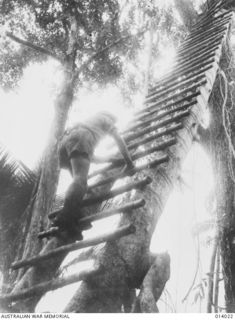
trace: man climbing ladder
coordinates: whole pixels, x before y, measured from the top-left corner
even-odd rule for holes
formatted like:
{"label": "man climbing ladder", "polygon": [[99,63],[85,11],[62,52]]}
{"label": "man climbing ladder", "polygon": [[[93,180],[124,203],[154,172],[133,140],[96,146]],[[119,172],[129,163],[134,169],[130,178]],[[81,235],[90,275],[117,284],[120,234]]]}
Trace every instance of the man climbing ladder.
{"label": "man climbing ladder", "polygon": [[[60,167],[69,170],[73,178],[73,180],[68,189],[65,196],[64,206],[61,211],[48,215],[52,222],[52,229],[56,231],[54,235],[64,230],[72,235],[76,235],[76,240],[81,240],[82,236],[81,232],[91,227],[90,223],[79,225],[80,212],[79,208],[84,197],[87,191],[87,180],[91,161],[96,161],[94,154],[95,149],[98,144],[106,135],[110,135],[114,138],[125,161],[128,169],[133,169],[134,166],[125,143],[118,133],[115,126],[116,118],[108,112],[100,112],[92,117],[87,121],[83,123],[79,123],[65,132],[59,146],[59,155]],[[38,235],[41,237],[45,236],[45,232]],[[52,236],[53,232],[50,233]]]}

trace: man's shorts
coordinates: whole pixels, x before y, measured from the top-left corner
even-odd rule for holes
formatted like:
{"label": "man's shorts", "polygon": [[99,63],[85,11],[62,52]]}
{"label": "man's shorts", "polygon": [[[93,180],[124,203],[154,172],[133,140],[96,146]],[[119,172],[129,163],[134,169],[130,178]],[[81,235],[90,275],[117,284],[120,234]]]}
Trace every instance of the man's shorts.
{"label": "man's shorts", "polygon": [[65,132],[59,145],[59,159],[61,168],[70,169],[70,160],[72,157],[81,156],[87,157],[90,161],[94,151],[97,142],[94,134],[89,130],[84,127],[78,126]]}

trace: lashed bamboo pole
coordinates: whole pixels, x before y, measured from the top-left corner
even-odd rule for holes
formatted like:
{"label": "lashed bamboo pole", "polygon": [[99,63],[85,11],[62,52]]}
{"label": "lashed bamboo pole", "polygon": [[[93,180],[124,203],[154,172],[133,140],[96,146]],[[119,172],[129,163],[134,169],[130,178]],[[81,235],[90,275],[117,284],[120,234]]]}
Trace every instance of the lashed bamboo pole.
{"label": "lashed bamboo pole", "polygon": [[[159,91],[157,91],[145,100],[146,103],[150,102],[154,99],[155,100],[161,98],[162,96],[174,93],[174,91],[178,90],[184,87],[184,86],[191,85],[196,82],[196,83],[205,78],[205,76],[204,74],[200,74],[195,76],[193,75],[191,75],[187,78],[189,79],[183,79],[180,83],[168,85],[168,87],[166,87]],[[212,53],[209,55],[211,57],[215,55]]]}
{"label": "lashed bamboo pole", "polygon": [[[199,56],[199,59],[197,56],[193,57],[191,61],[183,61],[176,66],[178,67],[172,68],[168,71],[170,72],[165,73],[164,76],[157,81],[154,86],[155,88],[160,84],[162,85],[173,76],[176,74],[180,75],[181,74],[186,70],[188,70],[192,69],[192,67],[198,66],[202,63],[205,63],[210,64],[208,63],[215,61],[212,59],[208,59],[209,61],[206,59],[202,60]],[[221,35],[217,36],[215,40],[215,42],[216,44],[221,43],[220,42],[223,37],[222,33]],[[206,45],[205,48],[207,47]]]}
{"label": "lashed bamboo pole", "polygon": [[[128,214],[134,210],[144,206],[145,205],[145,201],[144,199],[140,199],[138,200],[129,202],[122,206],[116,207],[109,210],[102,211],[98,213],[87,216],[80,219],[78,218],[77,221],[78,226],[84,223],[85,222],[90,222],[102,219],[119,213]],[[58,236],[60,232],[59,228],[57,227],[51,227],[51,228],[45,231],[43,231],[38,234],[38,238],[40,239],[47,238],[53,236]],[[78,216],[79,217],[79,213]]]}
{"label": "lashed bamboo pole", "polygon": [[126,226],[118,228],[116,231],[110,233],[95,237],[91,239],[81,241],[67,245],[65,245],[41,255],[36,256],[31,258],[15,262],[10,266],[14,270],[18,269],[23,267],[36,265],[41,263],[49,259],[51,259],[58,256],[58,255],[74,251],[80,249],[100,244],[100,243],[109,241],[113,241],[125,236],[129,235],[135,232],[135,228],[133,225],[131,225]]}
{"label": "lashed bamboo pole", "polygon": [[[191,62],[189,61],[183,62],[176,67],[175,68],[171,68],[168,73],[165,73],[164,77],[161,78],[157,81],[155,83],[151,92],[152,94],[159,86],[163,86],[165,85],[176,76],[178,77],[182,75],[185,75],[186,70],[188,74],[192,73],[195,69],[197,67],[197,72],[199,68],[201,69],[206,66],[214,62],[214,61],[213,57],[209,58],[203,59],[195,55]],[[222,39],[217,39],[217,41],[215,41],[216,46],[214,47],[217,47],[221,40]]]}
{"label": "lashed bamboo pole", "polygon": [[218,40],[223,38],[224,31],[226,30],[226,27],[224,27],[223,30],[220,31],[214,34],[213,34],[208,38],[206,38],[199,43],[199,41],[195,41],[194,43],[191,43],[184,47],[181,52],[179,49],[179,54],[184,51],[185,52],[186,52],[195,48],[199,46],[197,45],[201,45],[202,47],[206,47],[208,46],[210,41]]}
{"label": "lashed bamboo pole", "polygon": [[168,118],[160,121],[156,124],[152,126],[150,125],[140,130],[135,133],[131,133],[124,135],[126,141],[129,141],[140,137],[151,132],[152,132],[169,124],[182,120],[182,119],[190,114],[190,112],[186,110],[175,114]]}
{"label": "lashed bamboo pole", "polygon": [[[187,109],[189,109],[196,104],[196,99],[192,99],[189,103],[188,100],[183,99],[185,100],[180,100],[184,103],[178,103],[181,105],[177,106],[178,104],[171,103],[166,106],[161,108],[154,109],[150,112],[147,113],[142,116],[138,117],[141,119],[136,118],[136,125],[130,126],[130,130],[128,131],[134,130],[136,126],[141,124],[143,122],[139,121],[142,120],[146,125],[151,118],[153,118],[153,121],[161,120],[164,117],[170,115],[170,114],[175,112],[180,111]],[[138,124],[137,122],[138,120]]]}
{"label": "lashed bamboo pole", "polygon": [[[140,145],[143,145],[149,142],[157,139],[160,138],[170,135],[181,129],[182,129],[182,123],[176,123],[178,124],[174,124],[161,131],[157,132],[146,137],[138,140],[132,143],[128,144],[128,148],[129,150],[134,149]],[[89,174],[89,178],[92,178],[97,175],[100,174],[105,171],[107,172],[109,170],[113,169],[119,165],[124,163],[122,159],[120,159],[120,163],[117,162],[115,163],[108,164],[101,168],[95,170],[91,173]],[[160,148],[161,144],[161,142],[159,145]]]}
{"label": "lashed bamboo pole", "polygon": [[2,303],[18,301],[34,297],[46,293],[46,292],[58,289],[74,283],[85,280],[89,277],[96,276],[102,272],[102,268],[98,268],[91,268],[87,270],[85,270],[77,274],[69,276],[65,278],[60,278],[53,280],[45,282],[39,283],[40,284],[34,286],[29,289],[22,290],[21,292],[0,296],[0,303]]}
{"label": "lashed bamboo pole", "polygon": [[229,20],[229,18],[226,18],[225,20],[219,23],[218,24],[217,26],[213,26],[213,28],[209,28],[202,33],[200,37],[200,33],[197,35],[196,35],[189,40],[185,42],[184,43],[181,48],[180,50],[183,50],[184,48],[188,48],[189,44],[191,46],[199,42],[200,40],[203,41],[206,39],[210,40],[218,34],[226,30],[226,24]]}
{"label": "lashed bamboo pole", "polygon": [[[88,192],[93,188],[95,188],[102,185],[110,183],[114,183],[117,180],[141,171],[148,168],[154,167],[168,161],[170,159],[169,158],[166,154],[165,156],[152,160],[150,160],[145,163],[135,167],[134,169],[128,170],[124,170],[124,171],[111,176],[107,178],[102,179],[92,184],[88,187]],[[153,147],[148,150],[147,154],[143,154],[143,156],[145,156],[157,151],[158,151],[158,147],[156,151],[156,147]],[[176,139],[174,137],[169,145],[170,146],[174,145],[176,143]]]}
{"label": "lashed bamboo pole", "polygon": [[[184,75],[180,77],[173,77],[166,83],[161,86],[158,86],[153,92],[149,92],[148,96],[146,97],[150,97],[155,94],[162,92],[162,91],[167,89],[171,87],[172,86],[176,85],[181,81],[185,81],[193,78],[194,76],[195,78],[198,76],[205,73],[208,69],[208,66],[207,66],[202,69],[197,70],[197,72],[195,73],[191,72]],[[217,45],[215,48],[218,47]],[[210,65],[209,68],[211,67]]]}
{"label": "lashed bamboo pole", "polygon": [[122,206],[103,211],[99,213],[88,216],[81,219],[80,218],[80,222],[90,222],[102,219],[120,213],[127,214],[138,208],[142,207],[145,205],[145,201],[144,199],[140,199],[126,204]]}
{"label": "lashed bamboo pole", "polygon": [[[176,72],[174,70],[163,78],[161,82],[156,82],[153,88],[153,92],[157,87],[162,85],[163,86],[167,84],[169,82],[167,81],[172,81],[180,77],[185,77],[185,75],[196,72],[198,72],[204,68],[210,65],[212,66],[214,62],[214,59],[211,59],[208,63],[208,61],[202,63],[198,62],[192,64],[188,66],[182,68]],[[150,93],[152,92],[150,89]],[[218,47],[217,45],[216,47]]]}
{"label": "lashed bamboo pole", "polygon": [[139,145],[143,145],[151,141],[155,140],[159,138],[164,137],[170,135],[175,134],[178,130],[182,129],[182,123],[176,123],[178,124],[173,124],[173,125],[166,128],[164,130],[150,135],[145,138],[140,139],[137,141],[129,144],[128,147],[130,150],[137,147]]}
{"label": "lashed bamboo pole", "polygon": [[[168,102],[174,103],[174,100],[178,98],[181,98],[185,95],[184,99],[186,100],[190,100],[189,99],[187,96],[187,94],[191,95],[194,92],[198,91],[198,88],[206,84],[206,80],[203,80],[199,82],[194,84],[187,88],[184,88],[178,92],[173,94],[173,95],[163,99],[156,101],[158,102],[153,102],[152,104],[148,104],[149,106],[145,108],[145,109],[138,112],[137,114],[142,114],[147,112],[145,111],[153,110],[153,108],[159,107],[163,105]],[[214,63],[214,58],[213,61]],[[210,62],[212,62],[211,60]]]}
{"label": "lashed bamboo pole", "polygon": [[[129,129],[134,130],[132,129],[137,128],[138,124],[133,126]],[[159,117],[161,117],[160,115]],[[167,113],[167,112],[166,111],[166,113]],[[170,112],[169,111],[169,113],[170,113]]]}
{"label": "lashed bamboo pole", "polygon": [[[189,111],[183,111],[170,118],[160,121],[156,125],[150,126],[147,127],[135,133],[130,134],[126,137],[126,141],[137,139],[142,136],[149,133],[153,132],[166,126],[172,123],[177,122],[181,120],[185,117],[189,115]],[[97,170],[88,176],[90,178],[107,170],[110,170],[114,168],[119,164],[120,166],[123,162],[122,158],[121,160],[120,158],[119,161],[115,164],[110,164],[102,168]],[[135,160],[144,155],[143,154],[143,153],[138,152],[134,159]],[[146,137],[146,142],[151,140],[151,138],[150,137]],[[134,148],[135,144],[134,143],[129,147]],[[148,151],[145,151],[145,155],[147,155]],[[152,149],[148,150],[152,153]],[[162,134],[166,133],[163,130]],[[159,136],[157,132],[156,137]],[[136,140],[136,145],[138,145],[138,143]],[[156,152],[158,147],[157,147],[156,145],[156,151],[155,149]],[[178,123],[179,127],[180,129],[180,123],[179,125]],[[164,147],[164,142],[163,145]]]}
{"label": "lashed bamboo pole", "polygon": [[188,94],[187,97],[184,97],[177,100],[171,101],[159,107],[158,105],[147,108],[146,107],[147,111],[143,110],[139,111],[133,121],[139,121],[144,119],[156,113],[157,112],[165,110],[169,108],[177,107],[177,105],[185,104],[190,103],[194,103],[195,99],[199,94],[200,96],[200,92],[201,91],[197,90],[196,91]]}
{"label": "lashed bamboo pole", "polygon": [[200,30],[196,30],[189,35],[186,39],[184,43],[186,43],[190,41],[195,38],[195,36],[202,34],[203,37],[205,34],[215,30],[219,27],[226,22],[228,22],[229,16],[230,15],[226,14],[224,15],[223,15],[216,20],[215,19],[215,23],[211,24],[212,23],[208,23],[207,28],[202,31],[200,28]]}
{"label": "lashed bamboo pole", "polygon": [[[172,66],[171,70],[173,70],[173,68],[178,67],[180,63],[181,64],[187,62],[197,56],[208,50],[220,42],[222,31],[221,32],[221,27],[220,28],[218,27],[216,31],[213,35],[211,34],[210,33],[210,38],[206,37],[205,38],[201,37],[200,38],[200,45],[198,45],[191,47],[185,47],[181,46],[177,53],[175,60]],[[162,77],[158,80],[159,84],[161,82],[163,78],[171,72],[172,71],[169,71]],[[228,19],[221,24],[221,25],[225,25]],[[188,42],[192,45],[191,41]],[[151,91],[152,89],[153,88],[148,89]]]}
{"label": "lashed bamboo pole", "polygon": [[[198,32],[203,29],[207,28],[209,26],[213,23],[213,20],[212,19],[208,19],[208,17],[205,17],[205,21],[198,25],[192,28],[192,32]],[[221,14],[216,17],[211,17],[217,21],[222,20],[222,19],[230,14],[230,12],[225,12]]]}
{"label": "lashed bamboo pole", "polygon": [[86,199],[82,201],[81,206],[82,207],[90,206],[95,204],[109,199],[114,198],[114,197],[130,191],[132,190],[144,188],[147,185],[151,183],[151,179],[150,177],[146,177],[138,181],[132,182],[131,182],[125,185],[114,189],[105,193],[95,196],[91,198]]}
{"label": "lashed bamboo pole", "polygon": [[[164,79],[172,74],[172,71],[178,71],[179,69],[189,65],[190,64],[190,60],[184,60],[184,57],[190,54],[192,54],[192,52],[199,52],[210,48],[213,44],[217,44],[220,43],[220,42],[223,37],[223,31],[222,31],[210,37],[210,42],[208,42],[208,39],[203,40],[200,46],[197,43],[186,48],[182,52],[178,52],[176,58],[178,57],[180,58],[178,63],[174,66],[157,81],[157,83],[161,83]],[[191,59],[191,61],[195,63],[198,59],[198,55],[193,55]]]}

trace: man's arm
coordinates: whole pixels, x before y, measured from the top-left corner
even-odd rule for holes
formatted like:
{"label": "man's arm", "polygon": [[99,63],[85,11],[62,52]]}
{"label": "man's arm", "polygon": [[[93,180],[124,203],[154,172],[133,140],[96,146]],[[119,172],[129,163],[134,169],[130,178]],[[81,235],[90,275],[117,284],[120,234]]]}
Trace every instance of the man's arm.
{"label": "man's arm", "polygon": [[93,155],[91,159],[91,163],[92,162],[96,164],[100,164],[112,162],[113,157],[112,156],[110,157],[108,156],[104,157]]}
{"label": "man's arm", "polygon": [[134,165],[127,147],[126,144],[123,139],[119,134],[116,128],[117,127],[113,127],[110,133],[116,142],[121,153],[126,163],[128,169],[134,169]]}
{"label": "man's arm", "polygon": [[102,156],[98,156],[94,155],[91,159],[91,163],[92,162],[96,164],[114,163],[117,164],[123,164],[123,157],[118,154],[119,155]]}

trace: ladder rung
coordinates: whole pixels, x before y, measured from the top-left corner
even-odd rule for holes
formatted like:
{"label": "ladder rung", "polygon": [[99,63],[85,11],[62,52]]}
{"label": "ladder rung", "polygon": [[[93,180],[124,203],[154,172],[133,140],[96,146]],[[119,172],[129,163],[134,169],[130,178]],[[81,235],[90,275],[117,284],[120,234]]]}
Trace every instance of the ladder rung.
{"label": "ladder rung", "polygon": [[23,267],[36,265],[41,263],[42,262],[52,258],[56,257],[61,254],[66,254],[73,251],[84,248],[100,244],[100,243],[109,241],[113,241],[125,236],[132,234],[135,232],[135,228],[132,224],[127,226],[121,227],[116,230],[116,231],[108,233],[104,235],[95,237],[91,239],[80,241],[72,244],[66,245],[59,247],[58,248],[44,254],[39,255],[28,259],[22,260],[15,262],[11,265],[11,268],[15,270]]}

